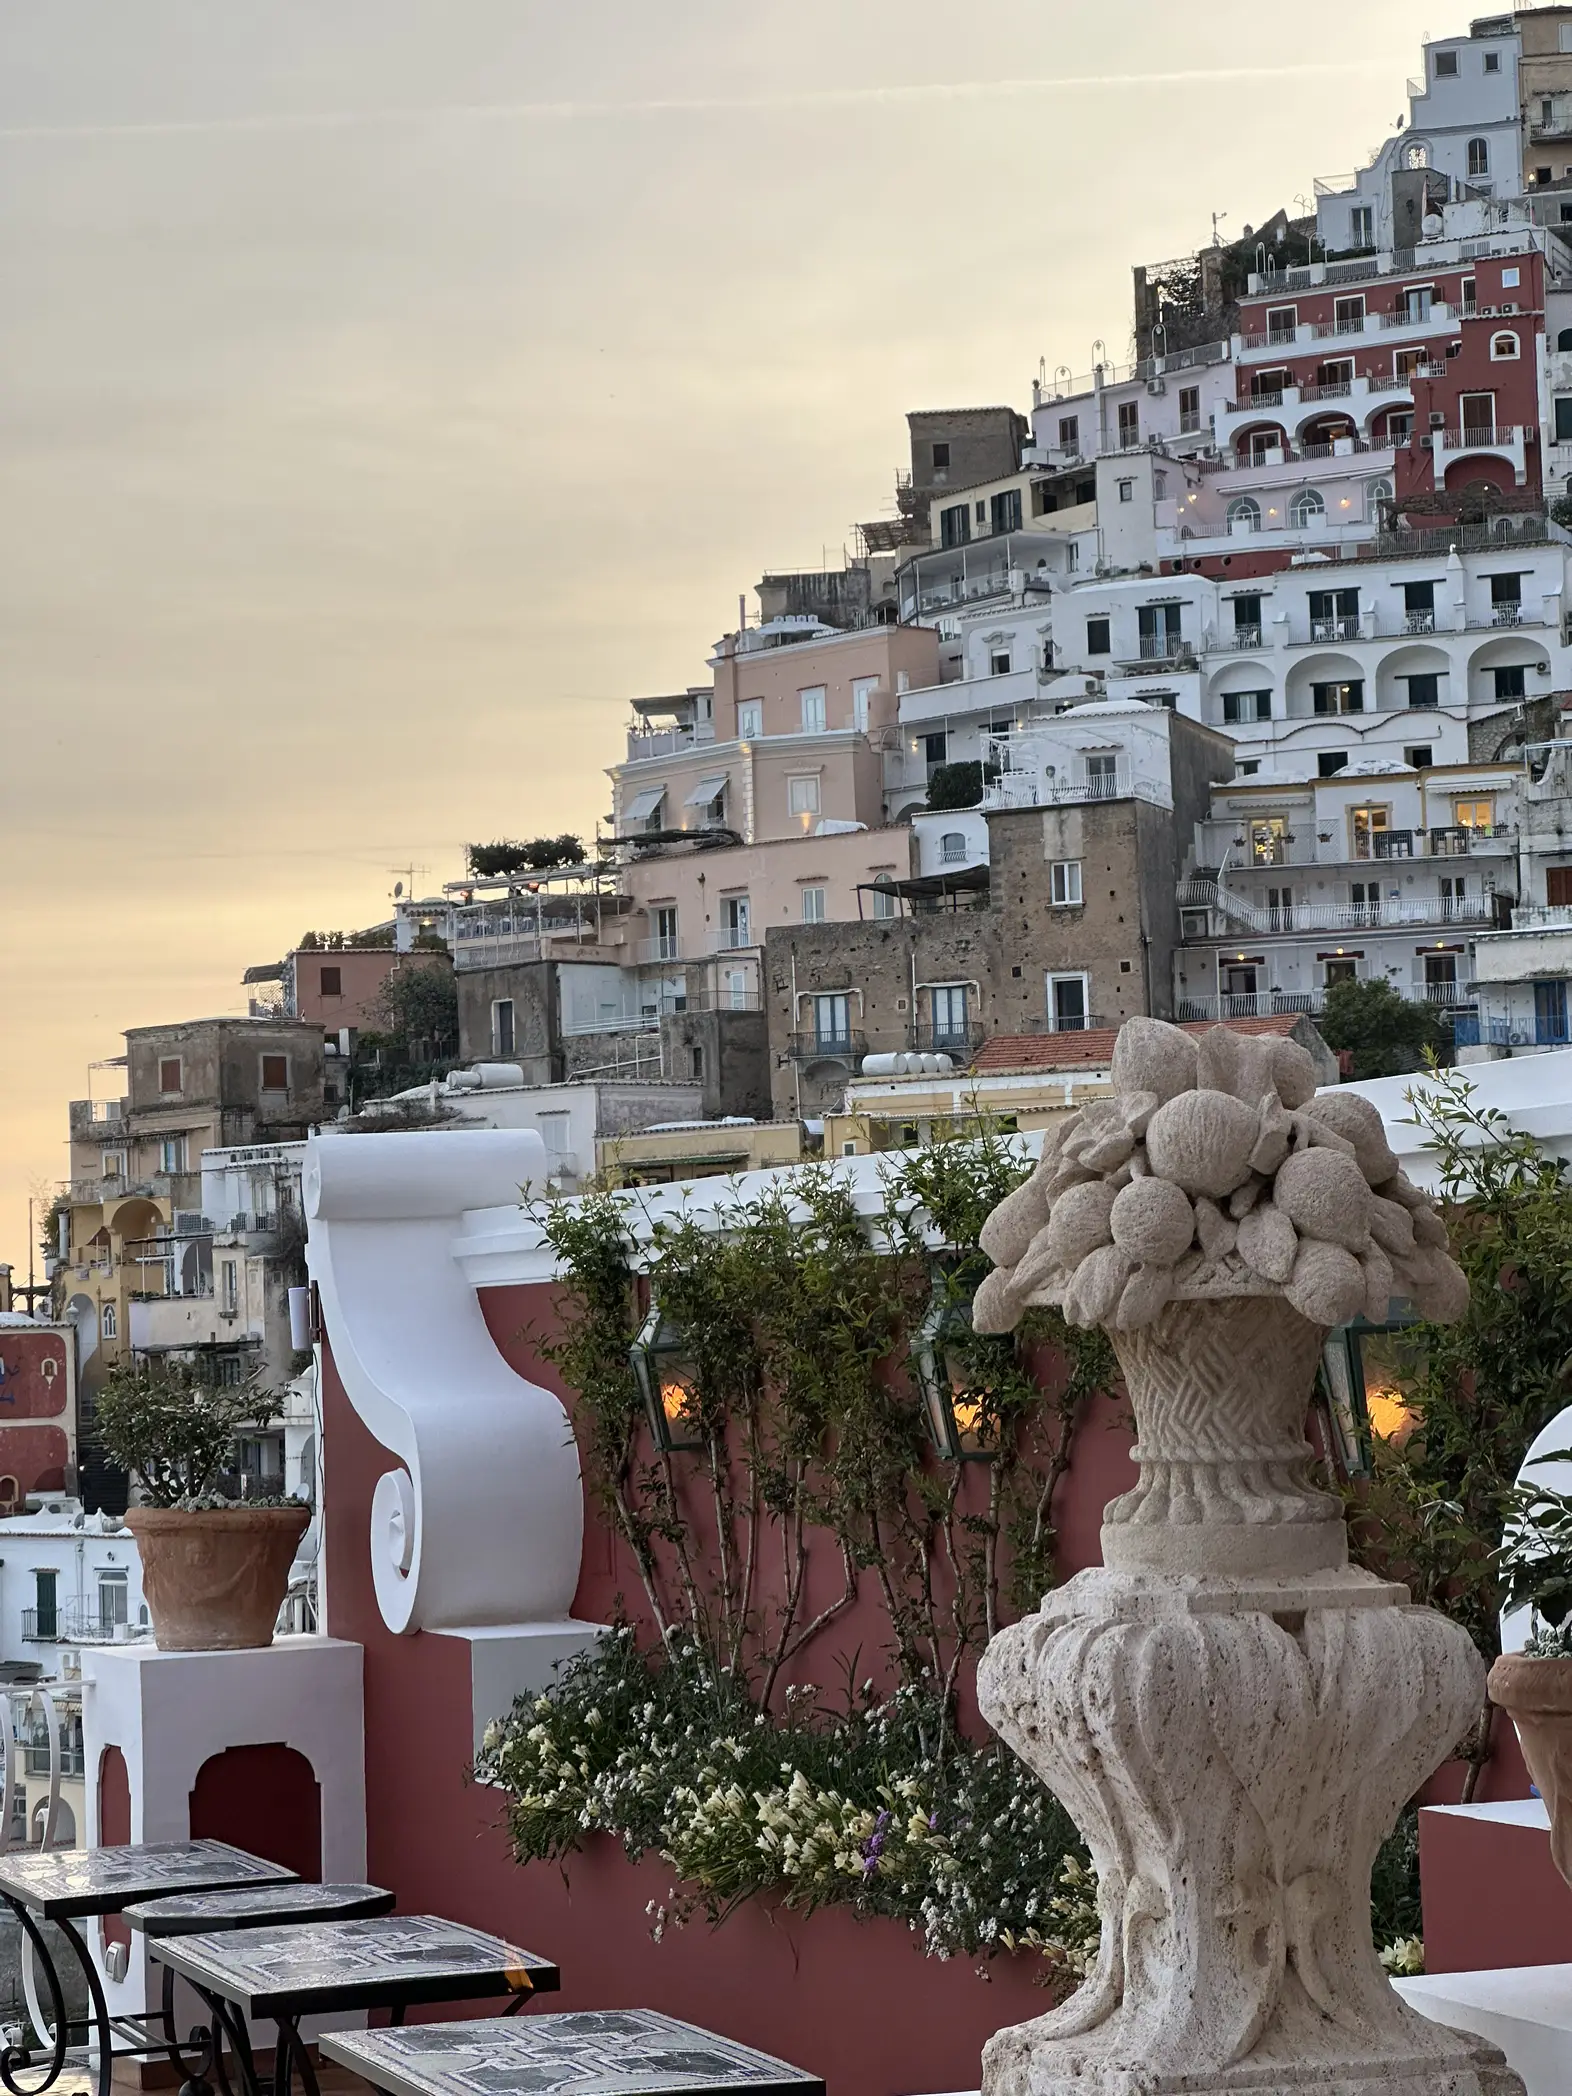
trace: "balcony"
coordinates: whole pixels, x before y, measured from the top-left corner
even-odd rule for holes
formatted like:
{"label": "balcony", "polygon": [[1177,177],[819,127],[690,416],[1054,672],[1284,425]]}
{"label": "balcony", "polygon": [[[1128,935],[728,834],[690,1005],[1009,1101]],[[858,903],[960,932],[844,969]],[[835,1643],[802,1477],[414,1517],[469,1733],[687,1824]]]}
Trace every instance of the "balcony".
{"label": "balcony", "polygon": [[1512,930],[1562,929],[1572,930],[1572,905],[1518,905],[1512,909]]}
{"label": "balcony", "polygon": [[[1494,901],[1488,896],[1455,898],[1437,895],[1380,899],[1363,903],[1300,903],[1263,905],[1208,880],[1178,883],[1177,902],[1182,911],[1203,909],[1256,933],[1288,935],[1316,931],[1335,932],[1467,924],[1488,926],[1494,924]],[[1208,932],[1208,942],[1219,935]]]}
{"label": "balcony", "polygon": [[225,1309],[222,1299],[209,1295],[170,1295],[133,1299],[129,1306],[129,1341],[133,1351],[155,1353],[177,1352],[194,1348],[254,1346],[262,1344],[263,1334],[238,1307]]}
{"label": "balcony", "polygon": [[737,924],[710,931],[706,937],[707,950],[712,954],[737,953],[751,951],[762,945],[762,941],[754,938],[749,923],[744,921]]}
{"label": "balcony", "polygon": [[[26,1643],[59,1644],[119,1643],[152,1636],[149,1629],[115,1620],[110,1611],[67,1602],[50,1609],[33,1608],[21,1610],[22,1638]],[[37,1773],[48,1773],[48,1748],[43,1747],[43,1766]],[[82,1772],[67,1769],[63,1757],[62,1774]]]}
{"label": "balcony", "polygon": [[1358,615],[1315,619],[1311,621],[1310,639],[1312,644],[1357,641],[1361,636],[1361,624]]}
{"label": "balcony", "polygon": [[1516,831],[1507,826],[1498,825],[1432,827],[1429,833],[1430,856],[1450,858],[1480,855],[1505,855],[1514,852]]}
{"label": "balcony", "polygon": [[1405,636],[1434,635],[1437,630],[1436,612],[1432,609],[1405,611],[1402,623],[1402,631]]}
{"label": "balcony", "polygon": [[[1271,990],[1225,995],[1182,997],[1177,1000],[1177,1017],[1181,1022],[1266,1017],[1303,1013],[1313,1016],[1325,1011],[1327,992],[1325,985],[1302,992]],[[1392,986],[1408,1001],[1446,1008],[1474,1000],[1474,985],[1470,980],[1443,984],[1429,983]]]}
{"label": "balcony", "polygon": [[638,942],[637,952],[639,964],[677,964],[683,959],[682,942],[679,934],[662,934]]}
{"label": "balcony", "polygon": [[[1160,787],[1151,781],[1134,776],[1127,760],[1117,760],[1113,770],[1075,779],[1049,773],[1046,762],[1033,768],[1026,738],[997,738],[992,743],[1004,763],[999,776],[985,784],[983,803],[984,810],[1071,805],[1136,797],[1167,805]],[[1062,756],[1062,746],[1055,746],[1052,756]]]}
{"label": "balcony", "polygon": [[1430,438],[1437,486],[1444,484],[1449,467],[1459,459],[1484,454],[1502,457],[1511,463],[1517,484],[1522,487],[1527,481],[1527,446],[1537,438],[1537,431],[1515,425],[1472,425],[1457,429],[1434,430]]}
{"label": "balcony", "polygon": [[655,731],[628,730],[627,735],[627,761],[631,763],[677,756],[700,745],[713,743],[715,739],[714,723],[703,723],[698,725]]}
{"label": "balcony", "polygon": [[787,1055],[790,1060],[801,1063],[822,1061],[857,1062],[868,1052],[868,1038],[864,1031],[828,1032],[816,1030],[807,1032],[795,1032],[788,1037]]}
{"label": "balcony", "polygon": [[1139,637],[1137,660],[1143,662],[1172,663],[1187,655],[1193,654],[1195,649],[1178,634],[1144,634]]}
{"label": "balcony", "polygon": [[987,1036],[980,1022],[963,1022],[958,1024],[917,1026],[912,1029],[911,1047],[917,1052],[949,1055],[957,1060],[968,1061]]}

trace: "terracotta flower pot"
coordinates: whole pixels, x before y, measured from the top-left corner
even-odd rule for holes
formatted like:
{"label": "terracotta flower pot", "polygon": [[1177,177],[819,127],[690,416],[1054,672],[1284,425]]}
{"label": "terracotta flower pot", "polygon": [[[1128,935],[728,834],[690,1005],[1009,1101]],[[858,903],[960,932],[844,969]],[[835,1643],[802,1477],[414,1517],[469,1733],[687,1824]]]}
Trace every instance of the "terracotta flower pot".
{"label": "terracotta flower pot", "polygon": [[230,1508],[196,1510],[134,1507],[124,1516],[140,1551],[144,1588],[157,1644],[163,1650],[190,1651],[264,1648],[272,1644],[276,1620],[286,1594],[291,1563],[312,1514],[307,1505],[265,1508],[237,1505]]}
{"label": "terracotta flower pot", "polygon": [[1539,1658],[1503,1654],[1493,1665],[1488,1684],[1490,1699],[1513,1718],[1526,1765],[1551,1817],[1551,1855],[1563,1878],[1572,1884],[1572,1658]]}

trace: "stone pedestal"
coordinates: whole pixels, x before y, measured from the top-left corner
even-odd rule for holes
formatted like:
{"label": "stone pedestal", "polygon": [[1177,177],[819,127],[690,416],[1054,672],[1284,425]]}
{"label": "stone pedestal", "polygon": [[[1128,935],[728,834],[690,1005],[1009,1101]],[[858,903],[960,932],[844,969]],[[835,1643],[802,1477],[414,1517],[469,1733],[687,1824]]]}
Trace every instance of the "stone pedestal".
{"label": "stone pedestal", "polygon": [[1419,2017],[1393,1990],[1371,1942],[1370,1868],[1401,1807],[1471,1725],[1484,1699],[1484,1667],[1464,1630],[1350,1564],[1339,1503],[1312,1487],[1303,1425],[1322,1332],[1274,1295],[1174,1302],[1137,1333],[1113,1333],[1138,1419],[1140,1485],[1107,1510],[1104,1569],[1083,1573],[991,1644],[978,1677],[983,1715],[1064,1802],[1088,1842],[1099,1874],[1102,1935],[1096,1972],[1064,2008],[995,2036],[985,2051],[983,2096],[1176,2096],[1181,2092],[1314,2090],[1338,2096],[1522,2096],[1523,2084],[1492,2045]]}

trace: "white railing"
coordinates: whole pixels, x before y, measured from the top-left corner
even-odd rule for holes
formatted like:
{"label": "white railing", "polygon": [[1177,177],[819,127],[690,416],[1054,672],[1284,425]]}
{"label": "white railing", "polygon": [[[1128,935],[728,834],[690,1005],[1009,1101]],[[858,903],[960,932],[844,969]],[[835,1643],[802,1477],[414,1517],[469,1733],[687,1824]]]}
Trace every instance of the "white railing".
{"label": "white railing", "polygon": [[1518,905],[1512,911],[1512,930],[1557,929],[1572,930],[1572,905]]}
{"label": "white railing", "polygon": [[662,963],[677,964],[682,958],[682,942],[679,934],[657,936],[641,940],[638,945],[638,955],[640,963]]}
{"label": "white railing", "polygon": [[725,927],[708,932],[706,942],[708,951],[717,954],[749,951],[763,943],[753,937],[750,925],[745,923],[735,927]]}
{"label": "white railing", "polygon": [[713,723],[701,723],[694,727],[652,731],[629,730],[627,734],[627,761],[634,762],[676,755],[702,744],[713,743],[715,736]]}
{"label": "white railing", "polygon": [[1290,934],[1302,931],[1358,930],[1453,924],[1486,924],[1493,921],[1493,900],[1487,896],[1452,898],[1437,895],[1383,900],[1361,904],[1295,903],[1263,906],[1208,880],[1179,883],[1177,898],[1180,909],[1211,908],[1260,933]]}
{"label": "white railing", "polygon": [[1118,758],[1112,771],[1074,777],[1053,767],[1066,758],[1063,747],[1025,736],[989,738],[990,757],[1002,767],[998,776],[984,787],[983,809],[1071,805],[1133,798],[1171,806],[1161,785],[1135,773],[1127,760]]}

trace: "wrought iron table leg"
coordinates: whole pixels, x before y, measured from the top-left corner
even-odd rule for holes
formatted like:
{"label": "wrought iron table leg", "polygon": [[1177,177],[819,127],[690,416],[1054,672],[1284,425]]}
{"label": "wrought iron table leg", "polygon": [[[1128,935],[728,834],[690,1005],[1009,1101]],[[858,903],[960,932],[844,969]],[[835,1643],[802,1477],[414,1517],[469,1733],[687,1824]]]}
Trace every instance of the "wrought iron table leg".
{"label": "wrought iron table leg", "polygon": [[[39,2028],[38,2035],[52,2044],[51,2055],[42,2080],[29,2089],[15,2079],[16,2070],[31,2068],[29,2048],[6,2045],[0,2052],[0,2084],[9,2096],[41,2096],[54,2085],[64,2067],[69,2040],[69,2029],[58,1971],[37,1923],[25,1905],[7,1895],[0,1895],[19,1921],[25,1937],[22,1952],[24,1977],[29,1976],[29,1956],[34,1952],[41,1963],[48,1988],[53,2016],[52,2035],[47,2027]],[[29,1999],[29,2012],[41,2026],[46,2022]]]}
{"label": "wrought iron table leg", "polygon": [[175,2015],[175,1971],[170,1965],[162,1965],[161,2013],[167,2056],[183,2085],[189,2083],[202,2084],[204,2060],[196,2051],[199,2033],[204,2042],[209,2040],[209,2032],[201,2027],[191,2032],[189,2041],[195,2055],[190,2067],[183,2055]]}
{"label": "wrought iron table leg", "polygon": [[93,2025],[96,2030],[98,2049],[97,2078],[98,2096],[111,2096],[114,2053],[111,2015],[98,1970],[85,1941],[71,1921],[61,1918],[55,1924],[71,1946],[87,1983]]}
{"label": "wrought iron table leg", "polygon": [[281,2019],[277,2021],[275,2061],[274,2096],[289,2096],[292,2084],[291,2060],[298,2064],[301,2084],[306,2096],[320,2096],[319,2085],[308,2047],[300,2035],[298,2019]]}

